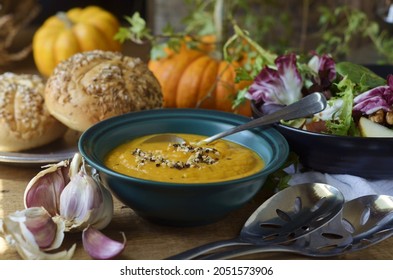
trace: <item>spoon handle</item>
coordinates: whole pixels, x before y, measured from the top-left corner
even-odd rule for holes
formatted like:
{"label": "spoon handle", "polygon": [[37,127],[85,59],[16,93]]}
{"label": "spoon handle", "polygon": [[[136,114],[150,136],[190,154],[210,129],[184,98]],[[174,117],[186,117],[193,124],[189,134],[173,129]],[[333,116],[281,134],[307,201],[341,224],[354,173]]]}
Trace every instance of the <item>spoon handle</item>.
{"label": "spoon handle", "polygon": [[252,245],[240,248],[223,252],[216,253],[210,254],[202,258],[204,260],[225,260],[243,256],[252,254],[261,253],[272,253],[281,252],[292,253],[307,256],[315,257],[320,256],[317,254],[313,254],[309,252],[286,246],[276,245],[265,246],[261,245]]}
{"label": "spoon handle", "polygon": [[167,258],[167,260],[182,260],[193,259],[202,255],[210,252],[214,250],[226,247],[232,246],[247,245],[252,245],[249,243],[243,242],[239,239],[236,238],[234,239],[218,241],[202,245],[183,252]]}
{"label": "spoon handle", "polygon": [[234,127],[233,129],[222,132],[205,139],[200,142],[206,144],[207,144],[220,138],[245,130],[257,127],[271,124],[276,123],[282,120],[290,120],[305,117],[319,112],[325,109],[326,105],[326,100],[323,94],[316,92],[303,98],[298,101],[286,106],[282,109],[271,114],[266,115],[239,126]]}

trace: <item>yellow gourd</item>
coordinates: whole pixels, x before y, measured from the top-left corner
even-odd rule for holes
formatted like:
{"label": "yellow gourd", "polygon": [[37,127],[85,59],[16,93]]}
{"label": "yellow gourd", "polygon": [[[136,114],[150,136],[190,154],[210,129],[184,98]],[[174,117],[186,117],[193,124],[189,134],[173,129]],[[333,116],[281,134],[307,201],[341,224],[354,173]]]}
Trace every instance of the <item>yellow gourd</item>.
{"label": "yellow gourd", "polygon": [[74,8],[66,12],[61,12],[48,18],[43,24],[35,33],[33,37],[33,55],[36,66],[39,72],[43,75],[48,77],[59,62],[68,58],[75,53],[97,49],[111,51],[120,51],[121,46],[119,42],[114,40],[114,36],[118,31],[120,24],[117,18],[109,12],[97,6],[89,6],[85,8]]}

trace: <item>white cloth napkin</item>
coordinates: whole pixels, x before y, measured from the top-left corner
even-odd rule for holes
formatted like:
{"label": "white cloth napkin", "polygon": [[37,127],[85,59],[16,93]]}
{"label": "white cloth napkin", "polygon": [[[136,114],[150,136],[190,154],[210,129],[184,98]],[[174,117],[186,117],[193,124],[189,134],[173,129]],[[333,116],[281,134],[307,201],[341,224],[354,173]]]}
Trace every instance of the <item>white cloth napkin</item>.
{"label": "white cloth napkin", "polygon": [[350,200],[355,198],[361,196],[372,194],[393,195],[393,180],[367,180],[363,178],[355,176],[342,174],[336,175],[312,171],[301,173],[297,172],[292,174],[289,184],[292,185],[304,183],[323,183],[328,184],[339,189],[343,193],[345,200]]}

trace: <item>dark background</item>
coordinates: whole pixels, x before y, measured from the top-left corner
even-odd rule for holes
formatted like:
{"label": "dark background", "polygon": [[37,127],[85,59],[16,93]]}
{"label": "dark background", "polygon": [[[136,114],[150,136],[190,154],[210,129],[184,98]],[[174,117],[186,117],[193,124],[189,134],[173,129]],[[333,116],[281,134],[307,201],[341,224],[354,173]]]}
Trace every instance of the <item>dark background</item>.
{"label": "dark background", "polygon": [[118,17],[118,19],[124,22],[124,16],[131,16],[134,12],[139,11],[142,16],[145,17],[147,13],[147,0],[103,0],[99,1],[87,0],[37,0],[37,2],[41,7],[40,14],[36,17],[32,23],[36,25],[40,25],[44,20],[60,11],[67,11],[72,8],[77,7],[85,7],[91,5],[96,5],[101,7],[104,9],[109,11]]}

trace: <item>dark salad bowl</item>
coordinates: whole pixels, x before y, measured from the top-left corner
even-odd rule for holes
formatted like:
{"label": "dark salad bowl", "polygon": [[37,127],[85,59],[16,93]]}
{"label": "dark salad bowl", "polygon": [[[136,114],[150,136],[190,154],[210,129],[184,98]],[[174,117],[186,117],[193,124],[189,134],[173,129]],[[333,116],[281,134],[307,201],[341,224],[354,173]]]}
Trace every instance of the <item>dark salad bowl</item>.
{"label": "dark salad bowl", "polygon": [[[354,175],[368,179],[393,179],[393,138],[374,138],[346,136],[339,136],[312,132],[296,128],[281,124],[276,124],[275,127],[286,139],[292,151],[298,155],[300,163],[307,168],[325,173]],[[264,114],[258,108],[256,104],[252,102],[251,105],[253,117],[260,117]]]}

